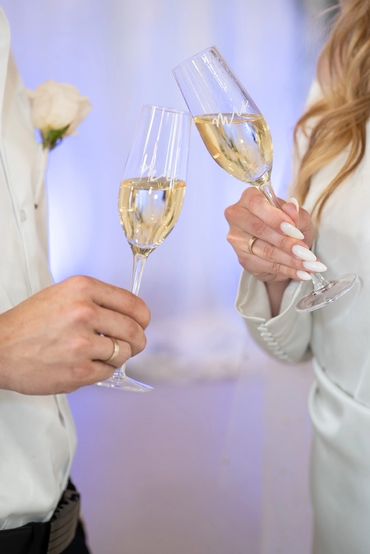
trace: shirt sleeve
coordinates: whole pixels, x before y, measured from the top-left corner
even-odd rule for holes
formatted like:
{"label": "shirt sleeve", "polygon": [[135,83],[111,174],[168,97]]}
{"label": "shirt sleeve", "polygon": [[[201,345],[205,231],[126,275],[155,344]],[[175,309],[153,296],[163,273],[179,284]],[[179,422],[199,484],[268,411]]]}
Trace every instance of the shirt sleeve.
{"label": "shirt sleeve", "polygon": [[7,311],[13,307],[13,305],[5,289],[2,286],[0,282],[0,314],[1,314]]}
{"label": "shirt sleeve", "polygon": [[282,300],[280,313],[276,317],[271,317],[270,304],[265,284],[244,271],[241,280],[236,305],[238,311],[244,320],[254,340],[268,353],[272,356],[285,361],[293,363],[307,359],[311,356],[310,348],[312,317],[311,313],[296,311],[295,306],[299,299],[312,290],[312,283],[303,282],[299,283],[292,281],[285,290]]}

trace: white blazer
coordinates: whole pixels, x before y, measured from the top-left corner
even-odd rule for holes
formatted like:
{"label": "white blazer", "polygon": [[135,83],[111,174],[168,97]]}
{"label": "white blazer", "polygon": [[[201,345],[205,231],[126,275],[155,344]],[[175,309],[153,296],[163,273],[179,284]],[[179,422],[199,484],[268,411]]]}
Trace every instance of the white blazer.
{"label": "white blazer", "polygon": [[[368,519],[370,512],[370,218],[370,121],[367,127],[367,149],[363,160],[358,168],[338,189],[329,200],[324,210],[316,242],[316,254],[329,268],[325,276],[329,279],[356,272],[360,280],[360,286],[333,304],[312,313],[298,313],[295,309],[296,302],[312,288],[311,282],[298,283],[292,282],[286,289],[279,314],[272,318],[265,285],[246,273],[242,277],[237,303],[237,307],[254,338],[262,348],[273,356],[294,364],[312,355],[316,380],[311,392],[309,406],[315,432],[311,472],[311,479],[315,526],[314,551],[320,554],[362,554],[370,552],[370,537]],[[346,157],[346,152],[318,173],[313,180],[305,208],[311,211],[316,200],[337,172]],[[310,102],[321,93],[316,83],[312,89]]]}
{"label": "white blazer", "polygon": [[[36,194],[39,182],[44,177],[40,173],[42,166],[41,146],[36,142],[27,95],[10,54],[10,30],[4,13],[0,7],[0,237],[1,262],[0,267],[0,311],[4,312],[52,283],[48,262],[48,256],[45,194],[38,200]],[[67,401],[63,395],[53,396],[27,396],[8,391],[0,390],[0,529],[8,529],[20,526],[31,521],[45,521],[50,517],[67,482],[75,448],[75,431]]]}

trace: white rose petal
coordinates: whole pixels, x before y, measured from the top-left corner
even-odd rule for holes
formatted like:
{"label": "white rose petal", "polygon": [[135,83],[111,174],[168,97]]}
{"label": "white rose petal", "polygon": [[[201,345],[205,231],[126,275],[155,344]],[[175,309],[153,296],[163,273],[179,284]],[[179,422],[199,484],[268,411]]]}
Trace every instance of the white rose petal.
{"label": "white rose petal", "polygon": [[66,133],[66,136],[74,134],[76,129],[89,114],[91,110],[91,106],[90,102],[87,97],[81,97],[79,101],[78,110],[74,119],[70,125]]}
{"label": "white rose petal", "polygon": [[80,123],[86,118],[91,109],[91,104],[87,98],[81,96],[77,88],[71,85],[57,83],[53,81],[48,81],[37,88],[30,96],[32,104],[32,115],[34,126],[41,130],[44,135],[51,130],[59,130],[69,126],[66,135],[72,134]]}

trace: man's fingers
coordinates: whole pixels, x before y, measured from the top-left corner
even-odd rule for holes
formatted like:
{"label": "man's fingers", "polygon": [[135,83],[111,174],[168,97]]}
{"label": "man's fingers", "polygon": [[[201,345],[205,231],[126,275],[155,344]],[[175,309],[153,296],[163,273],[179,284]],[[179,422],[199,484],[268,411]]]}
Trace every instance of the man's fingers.
{"label": "man's fingers", "polygon": [[111,311],[104,308],[99,308],[97,311],[96,320],[93,327],[95,332],[100,335],[104,335],[108,337],[112,337],[129,344],[133,355],[136,355],[144,349],[146,344],[146,340],[143,328],[134,320],[129,317]]}
{"label": "man's fingers", "polygon": [[87,297],[100,306],[130,317],[136,321],[142,328],[146,328],[150,321],[150,313],[145,303],[140,298],[129,292],[118,287],[100,281],[93,278],[82,276],[77,276],[69,279],[62,284],[72,288],[75,292],[83,297]]}
{"label": "man's fingers", "polygon": [[[91,357],[93,361],[99,361],[116,368],[124,364],[133,354],[131,346],[127,341],[123,341],[109,336],[96,335],[91,352]],[[119,349],[115,346],[116,343]]]}
{"label": "man's fingers", "polygon": [[95,360],[87,364],[82,364],[74,369],[71,377],[63,392],[71,392],[83,386],[91,385],[110,378],[113,374],[116,368],[99,360]]}

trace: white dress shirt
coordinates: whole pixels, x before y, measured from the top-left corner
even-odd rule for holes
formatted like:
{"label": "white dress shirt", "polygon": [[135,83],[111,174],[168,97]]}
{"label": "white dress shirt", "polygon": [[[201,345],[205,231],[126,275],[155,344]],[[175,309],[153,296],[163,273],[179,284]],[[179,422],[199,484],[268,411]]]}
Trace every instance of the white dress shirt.
{"label": "white dress shirt", "polygon": [[[325,206],[315,246],[315,254],[330,268],[324,275],[329,279],[352,273],[359,275],[360,285],[333,304],[312,313],[297,313],[295,306],[299,299],[312,290],[312,284],[291,282],[284,293],[280,313],[272,319],[265,285],[245,272],[242,277],[237,303],[237,308],[245,320],[252,335],[262,348],[279,359],[295,363],[312,354],[316,380],[310,394],[309,407],[315,431],[311,469],[311,481],[315,526],[314,553],[321,554],[363,554],[370,552],[370,537],[368,520],[370,509],[370,225],[370,121],[367,127],[367,149],[361,164],[332,195]],[[317,198],[336,174],[346,156],[346,152],[330,163],[313,178],[305,208],[311,211]],[[310,102],[322,94],[316,82],[311,91]]]}
{"label": "white dress shirt", "polygon": [[[4,312],[52,283],[48,262],[48,252],[45,196],[36,200],[35,195],[41,176],[42,158],[41,146],[37,143],[30,115],[29,100],[10,53],[10,31],[4,12],[0,9],[0,231],[1,258],[0,271],[0,311]],[[75,430],[66,398],[62,395],[54,396],[28,396],[0,389],[0,529],[8,529],[20,526],[31,521],[47,521],[52,514],[68,479],[75,448]]]}

